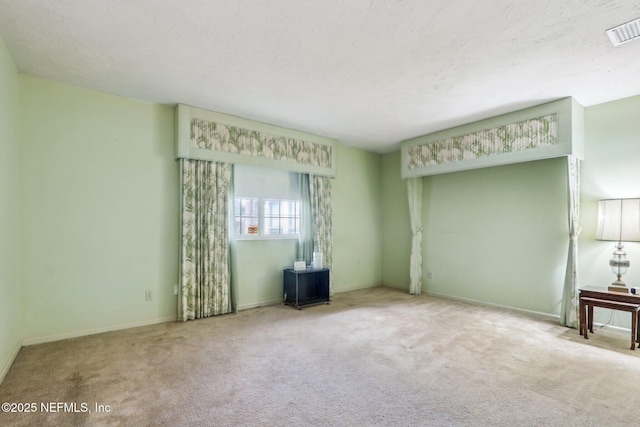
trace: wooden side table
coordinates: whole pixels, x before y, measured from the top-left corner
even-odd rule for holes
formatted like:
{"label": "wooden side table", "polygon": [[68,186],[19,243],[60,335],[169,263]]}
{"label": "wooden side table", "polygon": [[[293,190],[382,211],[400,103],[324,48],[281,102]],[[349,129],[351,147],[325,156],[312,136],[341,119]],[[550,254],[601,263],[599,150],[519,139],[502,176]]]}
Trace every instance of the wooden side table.
{"label": "wooden side table", "polygon": [[632,316],[631,335],[631,350],[635,350],[636,342],[640,342],[640,318],[638,314],[640,311],[640,295],[629,294],[611,291],[605,288],[593,287],[580,288],[579,298],[580,320],[580,333],[586,339],[588,339],[588,332],[593,332],[593,311],[594,307],[599,307],[630,312]]}

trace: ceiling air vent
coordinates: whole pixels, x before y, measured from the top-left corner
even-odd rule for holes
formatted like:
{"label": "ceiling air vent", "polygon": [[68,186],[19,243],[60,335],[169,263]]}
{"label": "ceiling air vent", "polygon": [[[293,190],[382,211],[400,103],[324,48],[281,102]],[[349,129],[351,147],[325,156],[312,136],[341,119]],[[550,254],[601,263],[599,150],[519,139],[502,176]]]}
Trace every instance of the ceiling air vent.
{"label": "ceiling air vent", "polygon": [[635,20],[634,20],[607,30],[606,32],[614,46],[618,46],[636,39],[640,38],[640,18]]}

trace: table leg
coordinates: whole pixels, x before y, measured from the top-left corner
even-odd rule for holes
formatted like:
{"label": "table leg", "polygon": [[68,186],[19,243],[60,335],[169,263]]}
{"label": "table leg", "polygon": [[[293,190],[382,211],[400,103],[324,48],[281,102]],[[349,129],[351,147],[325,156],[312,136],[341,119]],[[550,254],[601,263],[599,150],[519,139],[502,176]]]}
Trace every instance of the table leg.
{"label": "table leg", "polygon": [[631,350],[635,350],[636,343],[637,327],[638,312],[639,311],[635,310],[631,312],[632,316],[632,322],[631,341]]}
{"label": "table leg", "polygon": [[594,333],[593,330],[594,307],[595,306],[589,305],[587,306],[588,310],[588,326],[589,332]]}
{"label": "table leg", "polygon": [[585,325],[583,330],[585,339],[589,339],[588,338],[589,323],[592,316],[590,318],[589,314],[592,309],[592,307],[585,303],[584,304],[584,309]]}
{"label": "table leg", "polygon": [[584,331],[586,328],[586,317],[585,304],[584,302],[581,298],[579,301],[579,329],[580,335],[584,335]]}

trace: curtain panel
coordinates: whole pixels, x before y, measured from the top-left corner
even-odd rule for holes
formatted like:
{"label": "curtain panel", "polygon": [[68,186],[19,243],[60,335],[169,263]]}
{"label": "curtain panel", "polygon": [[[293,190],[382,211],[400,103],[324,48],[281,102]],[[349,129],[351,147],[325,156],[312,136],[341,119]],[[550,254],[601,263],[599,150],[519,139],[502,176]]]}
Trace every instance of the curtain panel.
{"label": "curtain panel", "polygon": [[309,174],[303,173],[299,175],[300,202],[301,218],[300,231],[298,243],[297,260],[304,260],[306,265],[310,264],[312,260],[313,246],[312,204],[311,206],[310,183]]}
{"label": "curtain panel", "polygon": [[419,177],[417,178],[411,178],[406,180],[407,184],[411,231],[412,231],[412,240],[410,262],[410,286],[409,293],[417,295],[421,293],[422,281],[422,233],[423,229],[422,216],[423,196],[422,198],[423,178]]}
{"label": "curtain panel", "polygon": [[568,176],[568,214],[569,244],[566,274],[564,283],[561,312],[560,324],[577,329],[579,316],[578,285],[578,239],[581,229],[579,225],[580,199],[580,160],[574,156],[567,156]]}
{"label": "curtain panel", "polygon": [[184,321],[228,313],[232,310],[229,259],[229,188],[231,180],[231,165],[206,161],[180,159],[182,196],[181,207],[181,247],[179,319]]}
{"label": "curtain panel", "polygon": [[[313,238],[313,243],[314,251],[323,253],[323,258],[324,268],[332,269],[332,244],[333,240],[332,235],[332,200],[331,179],[325,176],[309,175],[309,183],[311,203]],[[333,273],[330,276],[330,295],[333,295]]]}

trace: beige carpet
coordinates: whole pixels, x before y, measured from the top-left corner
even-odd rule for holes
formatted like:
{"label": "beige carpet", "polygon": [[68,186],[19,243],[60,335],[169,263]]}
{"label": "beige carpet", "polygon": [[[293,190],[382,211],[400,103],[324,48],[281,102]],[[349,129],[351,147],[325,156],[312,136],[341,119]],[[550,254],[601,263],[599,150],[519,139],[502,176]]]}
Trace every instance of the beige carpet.
{"label": "beige carpet", "polygon": [[[0,402],[37,403],[37,413],[0,413],[0,426],[70,425],[155,426],[508,426],[608,426],[637,424],[640,413],[640,351],[629,351],[629,336],[603,329],[585,341],[576,330],[564,328],[550,320],[425,296],[412,296],[393,289],[377,288],[335,295],[332,305],[321,305],[298,310],[281,305],[248,310],[241,313],[185,323],[167,323],[23,348],[0,388]],[[41,403],[75,403],[79,412],[42,413]],[[109,412],[95,412],[95,405],[109,405]]]}

